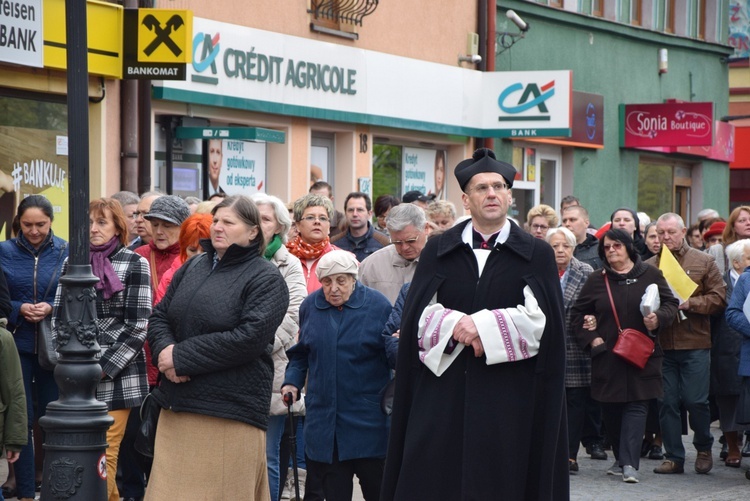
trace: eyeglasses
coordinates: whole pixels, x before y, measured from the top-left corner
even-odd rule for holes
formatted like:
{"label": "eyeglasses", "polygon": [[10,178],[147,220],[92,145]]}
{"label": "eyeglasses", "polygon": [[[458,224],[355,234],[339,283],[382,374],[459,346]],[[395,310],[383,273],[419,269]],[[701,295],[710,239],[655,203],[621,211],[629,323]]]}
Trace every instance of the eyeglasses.
{"label": "eyeglasses", "polygon": [[547,231],[549,228],[549,226],[537,224],[534,224],[531,226],[533,230]]}
{"label": "eyeglasses", "polygon": [[322,223],[327,223],[331,220],[326,216],[319,216],[307,215],[309,216],[302,217],[301,220],[310,223],[314,223],[315,221],[319,221]]}
{"label": "eyeglasses", "polygon": [[391,244],[395,246],[412,245],[416,243],[419,240],[420,236],[419,235],[413,238],[399,241],[400,240],[391,240]]}
{"label": "eyeglasses", "polygon": [[141,212],[137,211],[132,213],[132,219],[137,219],[140,217],[146,217],[144,216],[148,213],[144,211]]}
{"label": "eyeglasses", "polygon": [[475,192],[481,195],[486,195],[491,187],[494,192],[500,192],[504,190],[509,188],[508,184],[502,182],[498,182],[490,185],[488,184],[479,184],[473,187],[471,191]]}
{"label": "eyeglasses", "polygon": [[604,247],[605,252],[609,252],[611,250],[619,251],[623,248],[623,244],[619,242],[615,242],[610,244],[606,244],[602,247]]}

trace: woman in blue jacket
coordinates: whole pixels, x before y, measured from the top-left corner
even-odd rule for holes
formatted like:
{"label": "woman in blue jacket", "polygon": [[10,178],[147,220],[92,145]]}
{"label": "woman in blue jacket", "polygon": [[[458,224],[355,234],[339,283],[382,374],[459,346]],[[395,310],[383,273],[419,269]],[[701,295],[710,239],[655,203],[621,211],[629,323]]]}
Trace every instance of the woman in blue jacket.
{"label": "woman in blue jacket", "polygon": [[311,294],[301,305],[299,342],[287,352],[289,359],[282,395],[291,392],[295,400],[307,377],[305,436],[305,449],[308,474],[313,474],[322,479],[326,499],[344,500],[352,498],[353,475],[357,475],[366,501],[379,500],[387,441],[387,419],[380,409],[380,391],[389,381],[390,373],[382,331],[391,311],[391,303],[382,294],[357,282],[358,263],[351,253],[340,249],[324,254],[315,270],[323,288]]}
{"label": "woman in blue jacket", "polygon": [[[61,268],[68,253],[67,243],[53,234],[51,227],[54,216],[52,204],[43,195],[33,195],[21,200],[16,214],[20,224],[20,232],[17,238],[0,243],[0,266],[5,273],[11,301],[11,311],[8,321],[8,330],[13,334],[20,357],[27,402],[28,428],[28,442],[21,452],[20,459],[15,463],[16,493],[19,499],[35,499],[35,474],[34,449],[31,435],[34,420],[44,415],[48,403],[58,399],[58,390],[51,371],[41,368],[38,362],[36,341],[37,325],[51,313]],[[32,394],[32,380],[34,381],[38,408],[35,415]]]}

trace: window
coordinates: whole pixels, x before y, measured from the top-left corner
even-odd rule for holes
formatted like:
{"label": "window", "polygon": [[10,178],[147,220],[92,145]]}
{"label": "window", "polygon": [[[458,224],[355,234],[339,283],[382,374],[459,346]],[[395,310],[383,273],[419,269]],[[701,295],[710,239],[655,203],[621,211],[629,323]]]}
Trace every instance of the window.
{"label": "window", "polygon": [[640,26],[642,23],[642,0],[631,0],[631,7],[630,20],[631,24]]}
{"label": "window", "polygon": [[673,166],[666,164],[646,163],[639,163],[638,201],[637,203],[638,211],[646,212],[650,217],[657,217],[662,214],[673,211],[673,200],[672,196],[673,176]]}
{"label": "window", "polygon": [[603,17],[604,13],[604,0],[592,0],[592,15],[599,17]]}
{"label": "window", "polygon": [[666,0],[665,5],[664,31],[668,33],[675,33],[675,0]]}
{"label": "window", "polygon": [[706,0],[697,0],[696,11],[696,35],[698,39],[705,40],[706,38]]}
{"label": "window", "polygon": [[384,144],[375,142],[373,146],[373,186],[372,197],[374,201],[378,196],[386,194],[396,196],[400,198],[401,192],[402,146]]}

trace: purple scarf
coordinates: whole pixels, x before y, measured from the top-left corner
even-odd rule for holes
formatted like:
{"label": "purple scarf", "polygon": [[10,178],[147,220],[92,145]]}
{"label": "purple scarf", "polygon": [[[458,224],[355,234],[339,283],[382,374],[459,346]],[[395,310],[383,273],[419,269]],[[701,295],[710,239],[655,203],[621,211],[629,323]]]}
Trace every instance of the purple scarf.
{"label": "purple scarf", "polygon": [[102,290],[104,299],[108,300],[116,293],[124,290],[124,286],[117,275],[108,257],[120,244],[118,236],[114,236],[108,243],[99,246],[90,244],[90,263],[92,267],[92,271],[95,276],[99,277],[100,281],[94,285],[96,290]]}

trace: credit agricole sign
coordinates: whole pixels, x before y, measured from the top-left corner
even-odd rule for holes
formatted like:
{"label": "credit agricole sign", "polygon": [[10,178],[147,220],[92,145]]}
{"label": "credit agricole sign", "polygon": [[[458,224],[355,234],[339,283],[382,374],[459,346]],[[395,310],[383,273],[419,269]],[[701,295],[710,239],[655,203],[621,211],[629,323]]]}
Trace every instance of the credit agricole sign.
{"label": "credit agricole sign", "polygon": [[522,72],[481,72],[448,65],[433,63],[198,18],[193,18],[192,61],[185,81],[155,82],[154,98],[288,115],[482,137],[567,137],[571,134],[572,86],[572,71]]}

